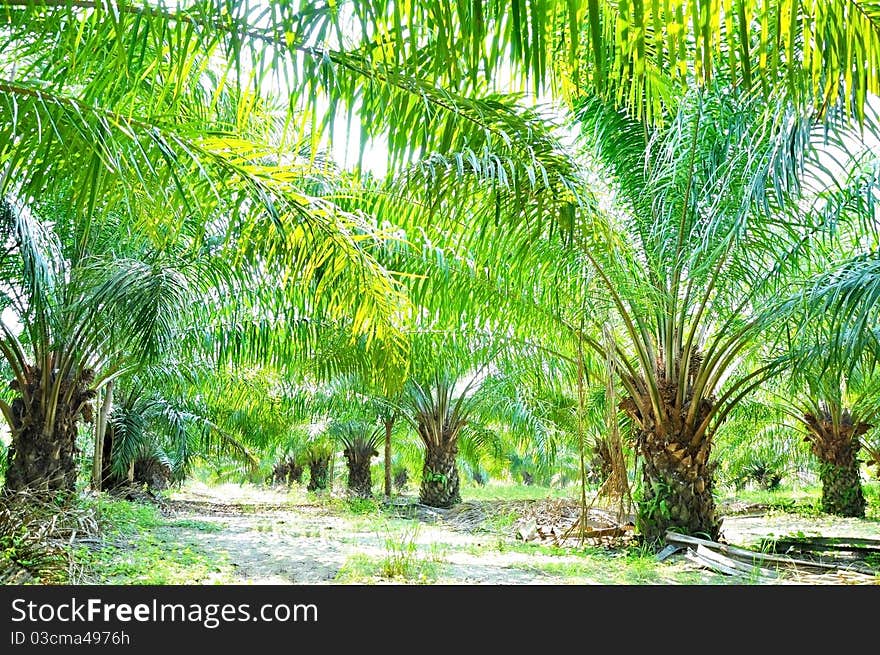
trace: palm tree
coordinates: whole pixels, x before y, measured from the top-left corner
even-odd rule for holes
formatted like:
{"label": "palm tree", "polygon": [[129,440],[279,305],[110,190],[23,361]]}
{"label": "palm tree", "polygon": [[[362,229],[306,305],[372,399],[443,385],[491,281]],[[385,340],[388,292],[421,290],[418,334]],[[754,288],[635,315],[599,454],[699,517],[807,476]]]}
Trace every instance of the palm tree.
{"label": "palm tree", "polygon": [[[247,20],[256,20],[249,8],[228,25],[217,21],[224,8],[212,2],[183,6],[9,1],[1,5],[7,20],[0,39],[0,191],[5,249],[2,281],[29,338],[20,341],[14,327],[3,325],[3,355],[12,368],[19,397],[4,411],[15,435],[6,487],[38,484],[72,489],[75,426],[81,417],[90,418],[95,391],[124,366],[136,366],[158,354],[143,350],[145,335],[119,335],[110,327],[117,307],[144,321],[137,329],[170,334],[180,309],[163,315],[162,291],[175,281],[154,264],[164,255],[227,258],[234,263],[212,287],[210,299],[242,297],[242,288],[259,297],[263,315],[272,314],[279,342],[301,335],[295,315],[347,316],[349,328],[372,339],[387,335],[400,299],[394,280],[366,254],[364,243],[373,239],[370,224],[320,198],[321,181],[332,173],[304,135],[284,124],[288,113],[249,72],[266,60],[256,44],[265,44],[265,34],[243,29]],[[262,312],[235,311],[233,303],[211,302],[190,309],[188,318],[222,330],[227,345]],[[129,234],[138,264],[127,272],[119,257],[129,254],[113,245],[95,253],[94,234]],[[274,275],[301,283],[265,292],[268,279]],[[55,198],[63,198],[66,224],[50,211]],[[66,263],[53,254],[63,246]]]}
{"label": "palm tree", "polygon": [[343,453],[346,460],[348,471],[348,479],[347,486],[350,492],[361,497],[367,498],[372,496],[371,459],[379,454],[378,447],[383,438],[384,430],[380,427],[361,421],[343,421],[333,423],[329,429],[329,434],[341,442],[344,448]]}
{"label": "palm tree", "polygon": [[101,488],[109,488],[132,483],[155,487],[154,480],[163,480],[165,484],[182,482],[189,473],[193,460],[197,457],[230,455],[245,463],[252,470],[257,463],[240,433],[231,425],[224,427],[215,422],[221,415],[212,408],[192,399],[187,392],[177,395],[169,380],[163,380],[154,373],[148,380],[131,377],[121,379],[102,444],[102,463]]}
{"label": "palm tree", "polygon": [[0,207],[1,230],[6,247],[0,267],[9,286],[4,290],[4,304],[14,313],[21,331],[3,320],[1,354],[13,373],[14,401],[0,405],[12,431],[13,442],[8,453],[6,488],[13,491],[29,487],[73,491],[76,480],[77,425],[81,418],[92,422],[95,389],[118,375],[122,354],[132,348],[147,356],[160,343],[169,338],[170,317],[176,316],[182,299],[173,293],[156,294],[168,280],[165,269],[134,260],[103,261],[96,259],[71,260],[45,219],[37,216],[32,209],[4,201]]}
{"label": "palm tree", "polygon": [[803,427],[812,453],[819,462],[819,473],[822,486],[821,508],[825,513],[864,518],[866,501],[862,487],[859,455],[863,438],[876,424],[880,415],[880,378],[876,371],[876,362],[864,355],[855,364],[830,366],[822,366],[822,358],[815,355],[801,359],[796,368],[796,378],[800,385],[783,404],[788,414]]}
{"label": "palm tree", "polygon": [[412,380],[404,402],[409,410],[409,416],[425,448],[420,491],[420,502],[434,507],[447,508],[461,502],[460,485],[457,462],[459,436],[469,417],[473,404],[467,393],[471,388],[473,380],[465,385],[464,389],[457,389],[458,381],[437,373],[431,383],[424,385]]}
{"label": "palm tree", "polygon": [[307,491],[323,491],[332,486],[331,473],[331,459],[334,453],[332,443],[327,439],[317,438],[309,441],[304,452],[305,462],[309,472],[309,481],[307,485]]}

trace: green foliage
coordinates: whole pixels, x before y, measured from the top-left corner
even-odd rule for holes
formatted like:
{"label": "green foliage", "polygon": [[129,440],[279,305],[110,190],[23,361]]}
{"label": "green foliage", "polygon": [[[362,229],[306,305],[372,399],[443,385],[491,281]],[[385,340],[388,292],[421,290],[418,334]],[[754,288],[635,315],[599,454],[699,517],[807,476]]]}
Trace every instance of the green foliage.
{"label": "green foliage", "polygon": [[193,545],[176,543],[152,534],[138,534],[136,538],[126,541],[124,547],[110,546],[97,550],[82,548],[76,552],[77,561],[85,570],[86,579],[91,583],[129,585],[227,584],[232,583],[231,570],[222,557],[206,553]]}
{"label": "green foliage", "polygon": [[177,541],[173,528],[195,529],[206,532],[215,532],[223,529],[214,524],[198,521],[164,519],[155,506],[113,499],[103,494],[92,500],[102,537],[98,547],[81,547],[75,552],[76,561],[83,570],[82,576],[85,582],[105,584],[222,584],[231,582],[231,569],[223,556],[207,552],[194,545]]}
{"label": "green foliage", "polygon": [[346,499],[346,507],[349,512],[356,515],[373,515],[377,514],[379,510],[379,506],[375,500],[371,498],[351,497]]}
{"label": "green foliage", "polygon": [[384,537],[379,535],[380,542],[384,543],[384,555],[378,558],[362,554],[350,556],[335,577],[338,582],[358,582],[373,581],[377,578],[393,581],[404,581],[424,584],[433,582],[437,577],[440,565],[445,559],[444,554],[433,545],[424,556],[420,552],[418,543],[419,523],[412,521],[397,530],[386,524]]}
{"label": "green foliage", "polygon": [[98,531],[93,508],[75,497],[65,494],[49,494],[24,491],[0,496],[0,584],[56,584],[77,583],[76,579],[71,577],[76,568],[69,543],[76,537],[95,535]]}

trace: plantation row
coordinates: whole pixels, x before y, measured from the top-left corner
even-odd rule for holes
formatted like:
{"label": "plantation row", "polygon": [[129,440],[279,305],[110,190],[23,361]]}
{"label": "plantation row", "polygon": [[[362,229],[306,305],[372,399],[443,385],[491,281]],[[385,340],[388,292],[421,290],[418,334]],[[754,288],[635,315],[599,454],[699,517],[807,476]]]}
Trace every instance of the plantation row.
{"label": "plantation row", "polygon": [[581,480],[624,495],[634,486],[638,530],[649,541],[661,540],[668,529],[718,538],[717,485],[798,483],[819,476],[823,512],[864,518],[863,478],[880,459],[880,375],[878,371],[880,130],[874,114],[880,76],[880,20],[871,4],[850,0],[803,4],[763,0],[582,3],[553,0],[447,2],[195,0],[183,3],[0,0],[0,364],[9,383],[0,404],[6,422],[4,490],[73,493],[85,483],[103,490],[139,482],[159,487],[185,479],[200,461],[277,483],[298,480],[306,467],[310,489],[325,487],[334,456],[342,455],[353,494],[371,495],[373,462],[382,460],[383,491],[415,479],[422,504],[447,508],[459,503],[462,473],[479,485],[494,477],[561,485]]}

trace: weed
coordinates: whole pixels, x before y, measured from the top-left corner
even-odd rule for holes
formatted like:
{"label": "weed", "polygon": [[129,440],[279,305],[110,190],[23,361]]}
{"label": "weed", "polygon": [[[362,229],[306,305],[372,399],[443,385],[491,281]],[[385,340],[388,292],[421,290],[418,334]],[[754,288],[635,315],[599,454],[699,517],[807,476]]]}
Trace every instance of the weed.
{"label": "weed", "polygon": [[346,500],[346,503],[348,511],[357,515],[369,515],[378,513],[379,507],[373,498],[352,497]]}
{"label": "weed", "polygon": [[417,557],[418,546],[416,540],[419,530],[419,524],[414,522],[411,529],[404,528],[400,533],[396,535],[389,532],[384,541],[386,554],[380,562],[381,576],[388,578],[402,577],[406,578],[410,577],[414,570]]}
{"label": "weed", "polygon": [[210,533],[223,532],[223,526],[212,522],[186,519],[179,520],[167,523],[166,526],[170,528],[193,529],[201,532]]}

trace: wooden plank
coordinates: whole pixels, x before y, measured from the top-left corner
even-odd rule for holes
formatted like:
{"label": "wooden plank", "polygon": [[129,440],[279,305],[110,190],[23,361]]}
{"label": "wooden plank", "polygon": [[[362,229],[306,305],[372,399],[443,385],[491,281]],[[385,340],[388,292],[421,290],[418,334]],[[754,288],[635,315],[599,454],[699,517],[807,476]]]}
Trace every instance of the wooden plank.
{"label": "wooden plank", "polygon": [[824,538],[818,537],[816,538],[790,538],[770,539],[765,542],[775,549],[788,547],[802,550],[817,551],[830,550],[854,552],[880,552],[880,541],[868,539],[854,539]]}

